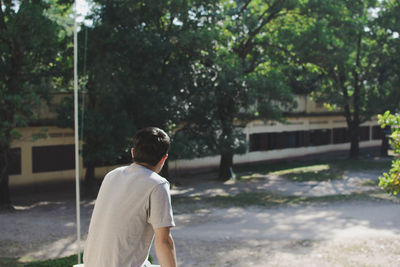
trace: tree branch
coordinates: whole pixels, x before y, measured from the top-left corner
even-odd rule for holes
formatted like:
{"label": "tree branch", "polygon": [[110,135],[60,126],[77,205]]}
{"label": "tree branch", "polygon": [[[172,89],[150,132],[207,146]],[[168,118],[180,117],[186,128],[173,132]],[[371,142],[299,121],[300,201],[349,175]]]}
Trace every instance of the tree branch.
{"label": "tree branch", "polygon": [[344,106],[343,104],[346,120],[349,127],[353,124],[353,121],[351,116],[350,105],[349,96],[347,88],[345,87],[346,75],[344,69],[339,66],[338,65],[339,70],[339,73],[337,74],[335,73],[339,82],[340,88],[342,91],[343,96],[344,100]]}
{"label": "tree branch", "polygon": [[[239,51],[241,51],[241,55],[239,56],[244,57],[245,53],[249,48],[250,44],[253,40],[255,36],[259,33],[264,26],[272,20],[277,17],[277,15],[281,12],[282,8],[277,8],[278,4],[282,1],[277,0],[272,6],[267,9],[259,16],[258,20],[262,20],[259,26],[248,34],[248,37],[244,44],[243,40],[239,45]],[[264,16],[269,12],[271,12],[265,19]]]}
{"label": "tree branch", "polygon": [[252,0],[248,0],[242,7],[240,10],[240,14],[242,15],[244,11],[245,11]]}

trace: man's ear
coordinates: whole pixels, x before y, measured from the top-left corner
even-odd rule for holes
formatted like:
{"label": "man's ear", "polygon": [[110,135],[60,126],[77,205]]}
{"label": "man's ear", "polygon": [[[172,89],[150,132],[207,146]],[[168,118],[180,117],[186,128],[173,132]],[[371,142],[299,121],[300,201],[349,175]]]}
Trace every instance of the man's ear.
{"label": "man's ear", "polygon": [[163,156],[157,165],[161,167],[162,168],[165,162],[168,157],[168,154],[167,154]]}
{"label": "man's ear", "polygon": [[164,163],[168,157],[168,154],[167,154],[163,156],[161,160],[162,164],[164,164]]}
{"label": "man's ear", "polygon": [[162,169],[167,158],[168,158],[168,154],[167,154],[163,156],[160,160],[155,167],[156,168],[156,172],[159,173]]}

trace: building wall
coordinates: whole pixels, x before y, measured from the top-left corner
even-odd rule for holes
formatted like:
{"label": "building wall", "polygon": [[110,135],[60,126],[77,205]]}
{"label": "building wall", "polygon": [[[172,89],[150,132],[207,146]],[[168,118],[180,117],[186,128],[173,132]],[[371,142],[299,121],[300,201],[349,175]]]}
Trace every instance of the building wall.
{"label": "building wall", "polygon": [[[310,145],[298,147],[294,147],[254,151],[249,150],[244,154],[234,156],[234,163],[247,163],[259,161],[282,159],[292,157],[298,157],[327,152],[346,150],[350,150],[350,144],[348,141],[341,143],[334,143],[333,135],[335,129],[342,129],[347,127],[344,117],[340,116],[305,116],[303,117],[294,117],[288,118],[286,122],[282,123],[269,121],[265,122],[261,121],[254,121],[248,124],[244,131],[249,145],[251,145],[250,137],[254,134],[258,134],[275,133],[279,135],[292,132],[301,131],[325,130],[330,131],[330,140],[329,144],[319,145]],[[219,165],[219,155],[212,157],[207,157],[189,160],[180,160],[177,162],[170,162],[170,169],[176,168],[181,169],[198,168],[206,166],[209,167],[214,167]],[[364,123],[360,126],[369,131],[369,139],[360,141],[360,148],[375,147],[381,145],[380,132],[376,118],[371,119],[373,120]]]}
{"label": "building wall", "polygon": [[[296,100],[298,104],[295,110],[291,110],[291,114],[284,122],[268,121],[252,121],[244,129],[248,144],[248,153],[234,156],[234,163],[246,163],[258,161],[281,159],[291,157],[296,157],[326,152],[350,149],[350,143],[345,139],[347,126],[344,117],[335,114],[327,110],[321,105],[315,103],[307,96],[297,96]],[[20,139],[14,141],[11,146],[13,150],[9,172],[10,176],[10,185],[13,186],[55,181],[75,179],[74,130],[49,126],[47,127],[26,127],[18,129],[22,135]],[[207,167],[218,167],[220,156],[213,156],[188,160],[169,161],[169,167],[171,171]],[[363,138],[360,143],[360,147],[379,146],[381,142],[379,128],[375,118],[363,124]],[[57,118],[53,108],[44,106],[36,111],[42,121],[50,121]],[[96,168],[95,175],[100,178],[117,165]],[[55,104],[68,94],[55,94],[53,100]],[[83,168],[80,176],[83,177],[85,169]]]}
{"label": "building wall", "polygon": [[[74,135],[73,129],[61,128],[51,126],[49,127],[26,127],[18,129],[22,137],[14,141],[11,146],[12,150],[17,150],[18,156],[15,160],[12,172],[9,180],[10,186],[26,185],[46,182],[50,182],[75,179],[75,168]],[[99,177],[103,176],[108,172],[118,166],[106,166],[96,168],[95,175]],[[86,169],[82,168],[80,176],[82,178]]]}
{"label": "building wall", "polygon": [[[22,136],[11,144],[11,148],[20,150],[20,173],[10,175],[10,185],[18,185],[49,181],[56,179],[69,179],[74,176],[74,170],[69,163],[74,161],[74,155],[69,152],[71,146],[74,146],[73,130],[54,127],[26,127],[18,129]],[[55,161],[60,161],[61,166],[66,163],[66,169],[55,171],[40,171],[40,168],[35,167],[35,165],[43,165],[43,158],[41,162],[37,162],[37,158],[34,158],[34,154],[43,154],[43,150],[48,147],[56,147],[61,148],[60,155],[50,155],[53,161],[48,163],[50,170],[54,168],[52,162]],[[67,148],[68,153],[62,153],[63,148]],[[35,160],[37,164],[33,164]]]}
{"label": "building wall", "polygon": [[[345,120],[339,116],[308,116],[306,117],[292,117],[283,122],[272,122],[254,121],[248,124],[244,130],[249,146],[247,153],[234,156],[234,163],[248,163],[257,161],[281,159],[341,150],[350,150],[350,142],[338,143],[333,143],[334,129],[341,129],[346,128]],[[20,172],[10,175],[10,185],[14,186],[61,180],[71,180],[75,179],[74,162],[74,134],[72,129],[49,127],[44,131],[44,127],[27,127],[19,129],[23,136],[12,144],[12,148],[19,150],[20,158]],[[315,130],[329,132],[330,144],[314,145],[305,145],[298,147],[289,147],[274,149],[251,147],[253,135],[274,133],[280,138],[286,133],[313,131]],[[219,155],[189,160],[170,161],[169,165],[170,171],[206,167],[218,167],[220,159]],[[381,142],[380,137],[376,132],[377,126],[376,118],[363,124],[364,130],[368,130],[368,140],[360,141],[360,147],[366,147],[379,146]],[[96,169],[95,175],[100,178],[117,166],[104,166]],[[83,169],[81,174],[82,178],[85,170]],[[14,168],[18,171],[18,166]]]}

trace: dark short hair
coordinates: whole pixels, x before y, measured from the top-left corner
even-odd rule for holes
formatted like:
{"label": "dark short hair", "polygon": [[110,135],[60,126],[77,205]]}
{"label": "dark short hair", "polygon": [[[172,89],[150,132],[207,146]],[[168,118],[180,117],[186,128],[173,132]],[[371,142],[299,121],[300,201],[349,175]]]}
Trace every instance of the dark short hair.
{"label": "dark short hair", "polygon": [[132,159],[136,162],[141,162],[149,164],[152,166],[156,166],[163,156],[167,154],[170,146],[170,139],[168,135],[161,129],[154,127],[148,127],[140,130],[136,133],[133,139],[134,158]]}

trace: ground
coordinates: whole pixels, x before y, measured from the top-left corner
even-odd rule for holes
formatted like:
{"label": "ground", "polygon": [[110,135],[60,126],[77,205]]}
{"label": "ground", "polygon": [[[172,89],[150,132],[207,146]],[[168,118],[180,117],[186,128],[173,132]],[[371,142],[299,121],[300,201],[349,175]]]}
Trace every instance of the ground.
{"label": "ground", "polygon": [[[381,172],[377,170],[343,171],[343,179],[330,179],[321,181],[288,179],[284,173],[274,172],[242,175],[240,180],[223,183],[212,181],[194,184],[188,183],[172,189],[176,226],[173,230],[179,266],[400,266],[400,206],[397,198],[390,197],[379,191],[376,181]],[[0,258],[18,258],[20,262],[36,259],[45,259],[71,255],[76,252],[75,203],[73,194],[32,194],[18,197],[13,200],[17,211],[0,214],[0,218],[2,229],[0,237]],[[94,199],[84,199],[81,204],[82,232],[82,239],[85,239],[92,210],[94,203]],[[323,165],[315,165],[313,171],[317,173]]]}

